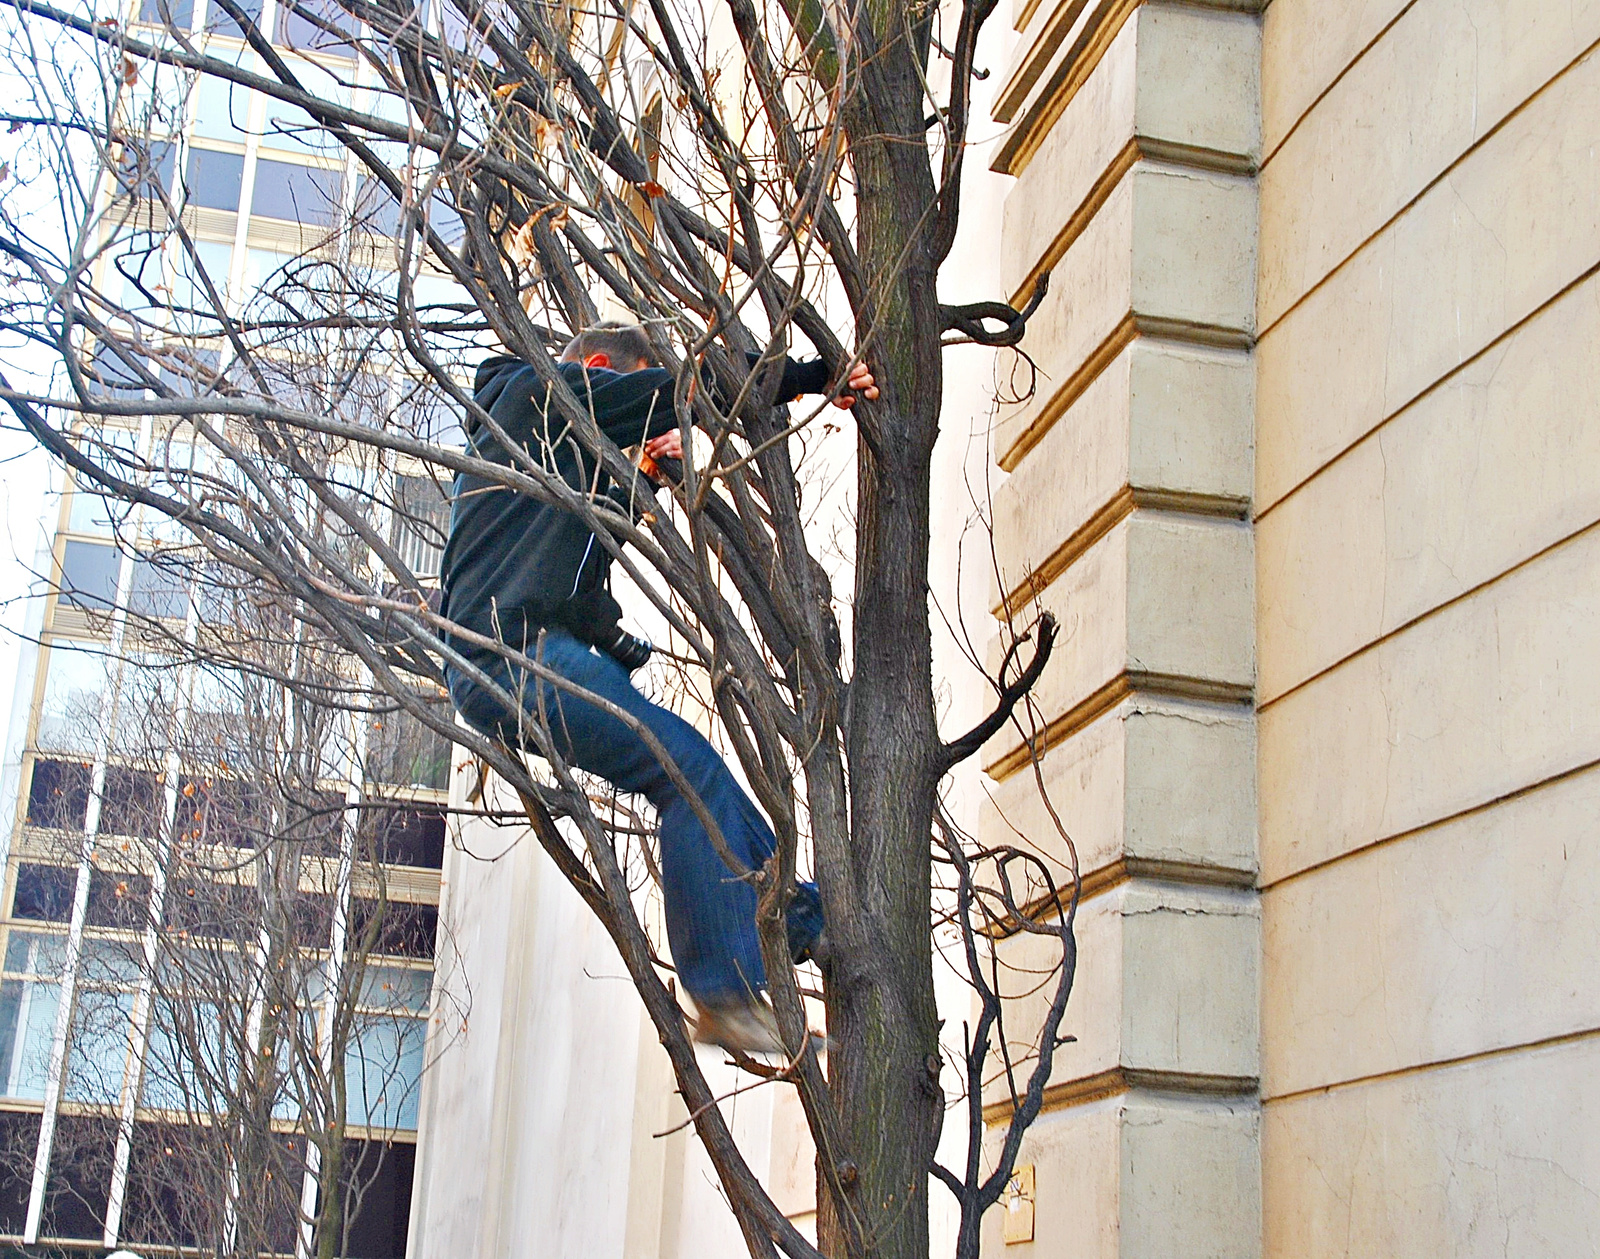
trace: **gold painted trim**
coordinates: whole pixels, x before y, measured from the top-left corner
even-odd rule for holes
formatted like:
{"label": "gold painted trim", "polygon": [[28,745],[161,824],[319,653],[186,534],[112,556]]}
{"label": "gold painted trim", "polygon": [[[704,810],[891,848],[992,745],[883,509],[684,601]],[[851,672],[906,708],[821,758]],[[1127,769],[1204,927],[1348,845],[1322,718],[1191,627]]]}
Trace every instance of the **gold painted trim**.
{"label": "gold painted trim", "polygon": [[1205,518],[1244,521],[1248,518],[1249,498],[1124,486],[1075,530],[1044,560],[1024,577],[990,612],[998,619],[1006,619],[1017,613],[1022,606],[1041,594],[1085,553],[1137,509],[1155,510]]}

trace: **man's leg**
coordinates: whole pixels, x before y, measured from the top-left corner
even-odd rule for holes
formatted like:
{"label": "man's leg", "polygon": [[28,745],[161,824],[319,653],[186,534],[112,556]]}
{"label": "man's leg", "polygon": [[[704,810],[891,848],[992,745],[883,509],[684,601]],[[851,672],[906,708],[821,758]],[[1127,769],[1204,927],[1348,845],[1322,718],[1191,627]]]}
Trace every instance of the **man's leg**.
{"label": "man's leg", "polygon": [[[756,893],[748,879],[737,878],[719,856],[697,814],[644,740],[624,720],[543,682],[543,707],[559,751],[574,765],[606,779],[623,791],[646,795],[659,815],[663,895],[673,960],[685,989],[702,1005],[717,1007],[745,1003],[766,985],[755,926]],[[553,671],[611,703],[651,731],[717,823],[728,850],[751,871],[759,869],[775,848],[771,828],[712,746],[689,723],[646,699],[633,687],[621,666],[557,630],[545,634],[543,662]],[[471,725],[516,739],[515,719],[489,693],[451,671],[451,689],[458,709]],[[814,942],[823,924],[815,885],[803,884],[788,911],[791,952],[797,956]],[[540,703],[532,686],[507,686],[536,722]],[[509,674],[504,661],[483,662],[484,671],[504,679]]]}

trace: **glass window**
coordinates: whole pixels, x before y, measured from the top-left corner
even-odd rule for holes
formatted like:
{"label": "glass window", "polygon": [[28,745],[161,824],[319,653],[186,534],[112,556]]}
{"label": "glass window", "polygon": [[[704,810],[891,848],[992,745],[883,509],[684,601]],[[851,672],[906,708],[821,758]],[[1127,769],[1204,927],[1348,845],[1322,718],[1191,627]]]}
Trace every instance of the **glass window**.
{"label": "glass window", "polygon": [[63,1096],[70,1101],[101,1105],[113,1105],[119,1097],[128,1055],[133,997],[131,993],[80,986],[74,1005]]}
{"label": "glass window", "polygon": [[129,610],[132,615],[165,620],[181,620],[186,616],[188,575],[183,564],[170,557],[155,555],[140,555],[135,558],[129,600]]}
{"label": "glass window", "polygon": [[151,233],[136,233],[120,243],[119,252],[111,261],[111,277],[117,284],[108,283],[107,288],[116,295],[123,309],[130,311],[148,311],[166,305],[166,286],[161,238]]}
{"label": "glass window", "polygon": [[362,939],[374,915],[381,914],[376,943],[371,951],[376,954],[400,957],[433,958],[438,914],[437,907],[425,904],[390,900],[382,903],[370,899],[357,897],[352,900],[350,918],[350,940],[354,943]]}
{"label": "glass window", "polygon": [[23,862],[18,868],[15,892],[11,917],[42,922],[66,922],[70,919],[77,872],[65,867]]}
{"label": "glass window", "polygon": [[107,767],[98,829],[102,834],[154,838],[159,831],[164,811],[160,779],[155,773],[114,765]]}
{"label": "glass window", "polygon": [[190,203],[199,206],[237,212],[239,208],[244,162],[244,155],[192,147],[189,158],[187,181]]}
{"label": "glass window", "polygon": [[[190,328],[196,326],[192,321],[195,315],[216,316],[217,308],[207,291],[207,280],[220,299],[225,301],[228,289],[232,252],[230,245],[221,242],[197,241],[192,256],[181,250],[174,264],[174,282],[172,286],[171,308],[179,314],[191,316]],[[193,387],[188,387],[178,392],[193,394]]]}
{"label": "glass window", "polygon": [[[248,88],[216,75],[202,74],[198,79],[195,89],[195,110],[192,134],[207,138],[243,143],[248,133],[251,92]],[[214,55],[222,50],[213,50]]]}
{"label": "glass window", "polygon": [[355,56],[347,37],[359,30],[359,25],[355,18],[334,0],[278,0],[275,42],[300,50],[340,56]]}
{"label": "glass window", "polygon": [[141,0],[139,21],[147,23],[161,25],[180,31],[188,31],[192,26],[194,5],[192,0]]}
{"label": "glass window", "polygon": [[439,574],[449,521],[450,503],[432,477],[401,477],[396,478],[394,510],[392,518],[391,541],[401,559],[418,578],[431,578]]}
{"label": "glass window", "polygon": [[392,238],[398,235],[400,220],[400,204],[385,186],[369,175],[362,175],[359,181],[354,208],[354,220],[368,231],[380,237]]}
{"label": "glass window", "polygon": [[[168,976],[172,996],[158,996],[145,1060],[141,1091],[141,1104],[158,1109],[205,1113],[210,1089],[235,1078],[234,1053],[221,1036],[221,1021],[215,1002],[201,1000],[181,975]],[[201,961],[199,984],[204,984],[207,964]],[[212,1074],[222,1068],[223,1075]]]}
{"label": "glass window", "polygon": [[[216,0],[209,0],[207,11],[207,26],[217,33],[242,38],[243,32],[241,28]],[[235,7],[243,11],[252,23],[259,24],[262,14],[263,0],[235,0]]]}
{"label": "glass window", "polygon": [[118,701],[112,731],[111,748],[122,755],[141,758],[154,764],[170,749],[175,735],[179,666],[173,658],[159,654],[129,652],[121,672]]}
{"label": "glass window", "polygon": [[465,440],[457,407],[429,386],[416,382],[406,386],[392,413],[391,423],[397,431],[447,447],[461,447]]}
{"label": "glass window", "polygon": [[348,1121],[352,1124],[394,1129],[415,1129],[417,1124],[419,1092],[425,1037],[425,1020],[376,1015],[366,1025],[359,1027],[346,1054],[345,1071],[348,1095]]}
{"label": "glass window", "polygon": [[[269,96],[265,100],[261,135],[263,145],[299,152],[342,152],[342,147],[328,131],[308,113],[296,106]],[[347,107],[351,100],[350,88],[339,77],[313,62],[296,59],[291,66],[307,92],[323,101]],[[279,21],[284,20],[285,10],[280,4]],[[342,20],[347,23],[353,20],[341,12]],[[334,37],[322,36],[318,37],[329,40]]]}
{"label": "glass window", "polygon": [[55,829],[81,829],[85,824],[91,785],[92,766],[86,763],[41,758],[34,761],[30,785],[27,820],[30,825]]}
{"label": "glass window", "polygon": [[363,812],[364,840],[370,842],[372,853],[385,863],[397,865],[435,869],[441,869],[446,838],[446,816],[443,807],[423,804],[407,808],[396,802],[382,802],[369,797]]}
{"label": "glass window", "polygon": [[94,754],[103,722],[103,706],[108,683],[108,662],[100,652],[70,647],[58,640],[50,645],[46,666],[47,670],[35,741],[36,748],[44,752]]}
{"label": "glass window", "polygon": [[442,790],[448,787],[453,744],[451,740],[428,727],[408,712],[398,710],[373,717],[370,722],[368,776],[376,782],[399,786],[411,786]]}
{"label": "glass window", "polygon": [[[298,255],[265,249],[252,248],[247,251],[243,280],[243,290],[252,295],[270,283],[275,286],[281,285],[288,281],[295,265],[299,260]],[[258,163],[258,168],[266,163]]]}
{"label": "glass window", "polygon": [[115,601],[121,557],[116,547],[110,545],[68,540],[64,547],[61,583],[61,597],[65,602],[81,607],[104,611],[109,609]]}
{"label": "glass window", "polygon": [[368,966],[364,970],[358,1004],[365,1008],[388,1012],[397,1011],[421,1012],[426,1010],[429,1003],[433,974],[432,970],[379,966]]}
{"label": "glass window", "polygon": [[343,176],[340,171],[260,158],[257,167],[252,214],[301,223],[330,223],[339,212]]}
{"label": "glass window", "polygon": [[60,989],[59,983],[7,979],[0,983],[0,1071],[3,1075],[3,1096],[14,1099],[42,1100],[49,1074],[49,1059]]}
{"label": "glass window", "polygon": [[138,138],[128,140],[124,143],[117,170],[118,181],[122,189],[128,193],[155,198],[155,188],[164,189],[170,197],[175,188],[174,181],[178,145],[176,140]]}
{"label": "glass window", "polygon": [[[89,476],[74,473],[74,479],[82,488],[75,488],[69,507],[68,532],[110,536],[116,525],[126,518],[131,509],[128,504],[108,500],[95,493]],[[136,431],[107,425],[84,433],[79,440],[79,450],[97,466],[116,476],[126,478],[136,471],[133,457],[137,442]]]}

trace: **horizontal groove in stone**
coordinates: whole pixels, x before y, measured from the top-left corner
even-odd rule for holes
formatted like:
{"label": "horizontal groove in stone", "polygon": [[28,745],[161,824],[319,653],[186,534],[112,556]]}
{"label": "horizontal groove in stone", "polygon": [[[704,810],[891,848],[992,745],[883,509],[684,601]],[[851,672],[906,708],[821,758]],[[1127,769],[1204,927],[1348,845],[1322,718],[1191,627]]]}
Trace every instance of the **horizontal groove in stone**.
{"label": "horizontal groove in stone", "polygon": [[1170,342],[1186,347],[1248,351],[1254,344],[1254,337],[1249,331],[1131,312],[1096,346],[1042,408],[1034,419],[999,456],[997,462],[1007,472],[1013,471],[1055,423],[1124,349],[1137,338],[1142,337]]}
{"label": "horizontal groove in stone", "polygon": [[1600,1028],[1588,1028],[1518,1044],[1488,1048],[1477,1052],[1324,1084],[1262,1098],[1262,1105],[1276,1105],[1318,1094],[1328,1094],[1366,1085],[1428,1073],[1562,1046],[1600,1037]]}
{"label": "horizontal groove in stone", "polygon": [[[1080,876],[1078,898],[1079,907],[1133,880],[1173,884],[1189,887],[1220,888],[1256,891],[1257,870],[1130,856],[1123,856]],[[1070,905],[1070,888],[1058,888],[1056,896],[1039,898],[1022,906],[1022,915],[1035,920],[1042,915],[1063,913]],[[1021,932],[1017,917],[1011,917],[983,930],[982,934],[994,939],[1007,939]]]}
{"label": "horizontal groove in stone", "polygon": [[[1041,1112],[1064,1109],[1130,1092],[1176,1094],[1198,1098],[1256,1100],[1259,1083],[1256,1077],[1221,1076],[1120,1067],[1115,1067],[1081,1079],[1048,1086],[1044,1092]],[[1008,1120],[1013,1110],[1010,1100],[985,1105],[983,1112],[985,1123],[992,1125]]]}
{"label": "horizontal groove in stone", "polygon": [[1180,491],[1124,486],[1016,585],[991,611],[1000,620],[1017,614],[1022,605],[1042,593],[1085,553],[1136,509],[1203,518],[1246,521],[1249,513],[1249,500],[1245,498]]}
{"label": "horizontal groove in stone", "polygon": [[991,778],[1001,781],[1028,766],[1035,755],[1041,756],[1085,727],[1120,701],[1134,695],[1222,704],[1244,709],[1249,715],[1254,716],[1253,688],[1246,685],[1135,670],[1125,670],[1050,722],[1034,736],[1032,749],[1025,742],[984,767]]}

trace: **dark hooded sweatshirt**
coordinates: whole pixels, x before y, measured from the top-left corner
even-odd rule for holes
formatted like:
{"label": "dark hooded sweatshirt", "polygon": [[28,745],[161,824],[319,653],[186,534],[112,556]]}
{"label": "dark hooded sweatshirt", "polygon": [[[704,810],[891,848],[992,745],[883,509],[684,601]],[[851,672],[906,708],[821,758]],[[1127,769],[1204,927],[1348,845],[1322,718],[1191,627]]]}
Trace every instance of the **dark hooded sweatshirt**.
{"label": "dark hooded sweatshirt", "polygon": [[[445,615],[464,627],[520,648],[533,641],[539,626],[561,626],[586,643],[601,644],[613,634],[621,611],[607,590],[611,555],[578,515],[463,472],[455,478],[450,533],[441,564]],[[611,484],[557,408],[548,404],[548,390],[530,364],[508,356],[493,356],[479,365],[474,386],[476,400],[531,458],[592,498],[605,495]],[[656,367],[627,373],[563,362],[556,368],[607,436],[621,447],[636,445],[679,427],[672,405],[674,376]],[[828,373],[823,363],[787,361],[778,394],[784,400],[826,388]],[[473,423],[467,432],[468,453],[502,464],[517,466],[486,427]]]}

